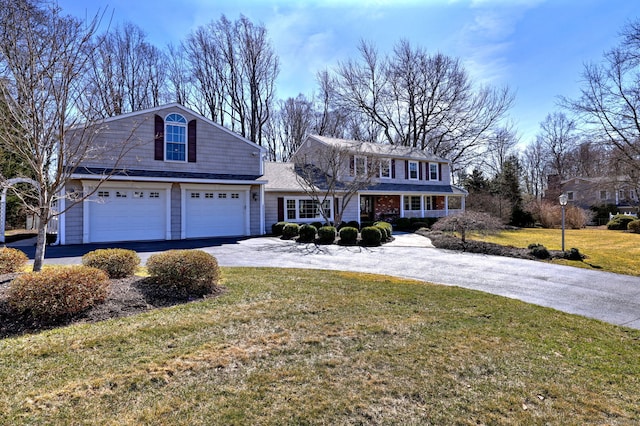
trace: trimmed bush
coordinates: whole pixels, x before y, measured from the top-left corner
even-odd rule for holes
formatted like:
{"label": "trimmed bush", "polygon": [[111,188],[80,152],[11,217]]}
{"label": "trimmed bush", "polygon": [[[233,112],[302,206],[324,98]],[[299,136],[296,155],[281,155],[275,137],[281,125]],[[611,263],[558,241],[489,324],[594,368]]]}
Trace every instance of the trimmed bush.
{"label": "trimmed bush", "polygon": [[0,249],[0,274],[13,273],[21,271],[28,262],[28,258],[25,253],[17,249],[6,247]]}
{"label": "trimmed bush", "polygon": [[310,224],[303,224],[299,229],[299,235],[298,242],[305,243],[309,243],[315,241],[316,237],[316,233],[317,231],[316,227]]}
{"label": "trimmed bush", "polygon": [[360,223],[357,221],[350,221],[345,225],[348,227],[352,227],[359,231],[360,228]]}
{"label": "trimmed bush", "polygon": [[169,250],[162,253],[151,255],[146,264],[151,280],[156,284],[168,290],[174,291],[180,297],[200,296],[211,293],[218,286],[220,272],[217,260],[214,256],[201,250]]}
{"label": "trimmed bush", "polygon": [[109,278],[115,279],[128,277],[134,274],[140,263],[140,259],[136,252],[132,250],[120,249],[99,249],[85,254],[82,258],[82,264],[89,267],[93,267],[102,270],[108,274]]}
{"label": "trimmed bush", "polygon": [[627,228],[630,232],[636,233],[640,233],[640,220],[635,220],[628,223]]}
{"label": "trimmed bush", "polygon": [[272,225],[272,234],[276,236],[281,236],[283,232],[283,228],[287,225],[287,222],[280,221],[282,222],[278,222]]}
{"label": "trimmed bush", "polygon": [[361,238],[363,246],[380,246],[382,239],[382,232],[379,227],[370,226],[368,227],[364,227],[361,231]]}
{"label": "trimmed bush", "polygon": [[583,260],[585,256],[581,254],[577,248],[571,248],[570,250],[564,253],[564,258],[568,260],[581,261]]}
{"label": "trimmed bush", "polygon": [[392,226],[389,222],[379,221],[374,223],[374,226],[379,228],[381,230],[382,234],[382,241],[387,241],[391,239],[392,233]]}
{"label": "trimmed bush", "polygon": [[633,216],[623,215],[620,214],[613,217],[607,224],[607,229],[612,230],[628,230],[628,224],[633,221],[637,219],[637,218]]}
{"label": "trimmed bush", "polygon": [[413,229],[412,226],[411,220],[408,218],[401,217],[403,218],[399,218],[395,221],[395,225],[398,230],[403,231],[409,231]]}
{"label": "trimmed bush", "polygon": [[358,235],[358,229],[354,227],[346,226],[339,231],[339,235],[340,239],[339,242],[341,245],[352,245],[356,244]]}
{"label": "trimmed bush", "polygon": [[336,228],[333,226],[322,226],[318,231],[318,237],[319,243],[324,244],[333,244],[336,238]]}
{"label": "trimmed bush", "polygon": [[316,230],[317,230],[323,226],[324,225],[320,222],[314,222],[310,224],[316,228]]}
{"label": "trimmed bush", "polygon": [[292,223],[287,223],[284,227],[282,233],[282,239],[288,240],[297,237],[299,234],[299,230],[300,226],[298,224]]}
{"label": "trimmed bush", "polygon": [[21,275],[11,282],[9,290],[8,300],[10,307],[18,313],[27,314],[40,321],[50,321],[81,312],[104,301],[108,295],[109,281],[107,274],[102,270],[85,266],[71,266],[48,269],[44,271],[27,273]]}
{"label": "trimmed bush", "polygon": [[529,250],[531,255],[539,259],[547,259],[551,257],[551,256],[548,250],[544,245],[538,244],[530,244],[528,247]]}

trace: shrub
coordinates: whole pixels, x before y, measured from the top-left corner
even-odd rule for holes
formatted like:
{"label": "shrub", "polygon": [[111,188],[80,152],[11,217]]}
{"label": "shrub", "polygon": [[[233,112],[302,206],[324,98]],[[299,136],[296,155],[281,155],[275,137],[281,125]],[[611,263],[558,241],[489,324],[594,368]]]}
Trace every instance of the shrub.
{"label": "shrub", "polygon": [[287,223],[284,227],[282,233],[282,239],[288,240],[298,236],[299,234],[299,230],[300,226],[297,224],[291,223]]}
{"label": "shrub", "polygon": [[287,222],[280,221],[282,222],[278,222],[272,225],[272,234],[276,236],[281,236],[283,232],[283,228],[287,225]]}
{"label": "shrub", "polygon": [[408,231],[412,230],[411,220],[408,218],[398,218],[395,223],[397,229],[401,231]]}
{"label": "shrub", "polygon": [[629,222],[627,226],[628,230],[634,233],[640,233],[640,220],[635,220],[630,222]]}
{"label": "shrub", "polygon": [[413,222],[412,225],[412,230],[417,230],[423,228],[430,228],[430,223],[426,222]]}
{"label": "shrub", "polygon": [[612,230],[628,230],[628,224],[633,221],[637,219],[633,216],[624,215],[618,214],[611,219],[607,224],[607,229]]}
{"label": "shrub", "polygon": [[32,272],[21,275],[11,282],[9,290],[8,301],[12,309],[20,313],[29,314],[34,318],[43,321],[49,321],[81,312],[105,300],[108,294],[109,282],[107,274],[102,270],[85,266],[72,266],[70,267],[61,267],[39,272]]}
{"label": "shrub", "polygon": [[382,231],[377,227],[372,226],[368,227],[364,227],[361,231],[361,235],[362,243],[365,246],[379,246],[382,240]]}
{"label": "shrub", "polygon": [[583,260],[585,256],[581,254],[577,248],[571,248],[569,251],[564,253],[564,258],[568,260],[581,261]]}
{"label": "shrub", "polygon": [[531,255],[539,259],[546,259],[550,258],[550,254],[548,250],[544,245],[538,244],[530,244],[528,247],[529,250]]}
{"label": "shrub", "polygon": [[194,296],[200,296],[211,293],[218,284],[220,273],[217,258],[201,250],[169,250],[162,253],[151,255],[146,264],[151,280],[158,285],[174,292],[179,296],[185,297]]}
{"label": "shrub", "polygon": [[354,227],[347,226],[342,228],[339,233],[340,241],[339,241],[341,245],[352,245],[356,244],[358,235],[358,229]]}
{"label": "shrub", "polygon": [[322,227],[324,225],[320,222],[314,222],[310,224],[316,228],[316,230]]}
{"label": "shrub", "polygon": [[345,226],[354,228],[357,230],[361,229],[360,228],[360,224],[359,222],[354,220],[355,221],[350,221],[345,224],[347,225]]}
{"label": "shrub", "polygon": [[299,235],[298,242],[307,243],[315,241],[316,235],[316,231],[317,233],[316,227],[310,224],[303,224],[299,229]]}
{"label": "shrub", "polygon": [[0,274],[4,274],[17,272],[22,270],[28,261],[28,258],[25,253],[17,249],[5,247],[0,249]]}
{"label": "shrub", "polygon": [[390,239],[391,239],[392,233],[392,226],[389,222],[379,221],[374,223],[374,226],[379,228],[383,234],[382,237],[382,241],[386,241]]}
{"label": "shrub", "polygon": [[332,226],[322,226],[318,231],[318,238],[320,243],[325,244],[333,244],[336,238],[336,228]]}
{"label": "shrub", "polygon": [[89,267],[93,267],[102,270],[108,274],[109,278],[122,278],[133,275],[140,263],[140,259],[136,252],[132,250],[120,249],[100,249],[85,254],[82,258],[82,264]]}

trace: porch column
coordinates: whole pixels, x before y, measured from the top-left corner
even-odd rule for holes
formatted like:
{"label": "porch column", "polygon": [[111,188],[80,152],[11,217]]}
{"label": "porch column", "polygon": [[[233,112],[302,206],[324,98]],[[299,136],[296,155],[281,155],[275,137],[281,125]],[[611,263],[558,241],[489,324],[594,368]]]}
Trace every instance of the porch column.
{"label": "porch column", "polygon": [[445,216],[448,216],[449,215],[448,208],[448,200],[449,196],[445,195]]}
{"label": "porch column", "polygon": [[404,206],[404,200],[405,196],[406,195],[402,194],[400,196],[400,217],[405,217]]}

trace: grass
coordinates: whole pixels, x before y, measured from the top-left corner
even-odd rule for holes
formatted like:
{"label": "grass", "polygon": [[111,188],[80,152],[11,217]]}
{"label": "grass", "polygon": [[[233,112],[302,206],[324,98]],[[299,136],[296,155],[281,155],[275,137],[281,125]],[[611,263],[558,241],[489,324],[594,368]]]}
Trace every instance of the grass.
{"label": "grass", "polygon": [[[554,263],[559,263],[587,268],[594,268],[616,273],[636,276],[640,276],[640,235],[621,231],[615,231],[599,228],[588,228],[575,230],[565,230],[565,249],[578,248],[581,253],[588,256],[583,263],[563,260],[555,260]],[[530,244],[537,243],[545,245],[550,250],[561,250],[561,231],[557,229],[537,229],[525,228],[520,230],[510,231],[503,231],[495,235],[486,236],[474,235],[472,238],[504,245],[519,247],[526,247]]]}
{"label": "grass", "polygon": [[222,268],[227,293],[217,298],[96,324],[86,324],[0,341],[0,424],[176,424],[193,425],[380,424],[549,424],[553,425],[632,424],[640,417],[637,396],[640,392],[640,332],[480,292],[380,276],[353,273],[259,268]]}

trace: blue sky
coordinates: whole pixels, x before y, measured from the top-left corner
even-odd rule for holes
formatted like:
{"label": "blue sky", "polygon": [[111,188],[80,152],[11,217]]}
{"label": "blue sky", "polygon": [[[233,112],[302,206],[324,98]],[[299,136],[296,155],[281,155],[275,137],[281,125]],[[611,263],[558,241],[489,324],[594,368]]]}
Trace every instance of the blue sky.
{"label": "blue sky", "polygon": [[194,29],[219,18],[223,14],[233,21],[243,14],[255,23],[265,24],[282,67],[278,81],[278,98],[285,98],[302,93],[309,96],[316,89],[315,76],[317,71],[335,66],[340,60],[357,57],[357,45],[361,39],[373,42],[381,52],[390,52],[396,42],[405,39],[432,52],[439,52],[460,58],[475,81],[496,86],[509,86],[517,95],[510,115],[525,144],[535,138],[540,123],[548,113],[558,110],[558,96],[576,97],[579,92],[579,82],[584,63],[600,61],[604,52],[618,43],[620,31],[625,24],[640,17],[640,2],[633,0],[332,0],[325,1],[259,0],[183,0],[179,2],[162,0],[90,0],[59,0],[59,4],[65,13],[80,17],[91,16],[101,7],[113,12],[113,25],[126,21],[133,22],[147,32],[148,39],[160,48],[171,42],[177,44]]}

